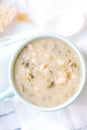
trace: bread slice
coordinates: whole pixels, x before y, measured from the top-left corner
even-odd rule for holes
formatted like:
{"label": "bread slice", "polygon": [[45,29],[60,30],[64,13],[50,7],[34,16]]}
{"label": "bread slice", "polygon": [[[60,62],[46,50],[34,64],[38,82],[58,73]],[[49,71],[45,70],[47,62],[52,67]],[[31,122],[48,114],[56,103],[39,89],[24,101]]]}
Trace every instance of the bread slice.
{"label": "bread slice", "polygon": [[9,23],[15,18],[16,14],[16,12],[17,12],[15,7],[10,8],[8,4],[0,4],[0,32],[3,32],[6,28]]}

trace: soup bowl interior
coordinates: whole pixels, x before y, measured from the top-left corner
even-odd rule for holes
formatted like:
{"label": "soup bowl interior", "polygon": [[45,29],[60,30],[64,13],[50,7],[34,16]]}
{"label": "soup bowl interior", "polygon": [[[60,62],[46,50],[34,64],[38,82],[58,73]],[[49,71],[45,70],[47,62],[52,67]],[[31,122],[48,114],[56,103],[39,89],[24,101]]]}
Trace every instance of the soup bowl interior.
{"label": "soup bowl interior", "polygon": [[[66,107],[75,101],[80,94],[84,86],[84,85],[86,78],[86,68],[85,64],[84,55],[82,53],[75,44],[70,41],[66,38],[63,37],[57,34],[47,33],[48,34],[44,33],[46,34],[40,34],[30,37],[24,42],[21,45],[17,50],[12,58],[10,66],[10,76],[9,74],[10,81],[12,88],[15,93],[22,101],[23,102],[29,106],[30,107],[32,107],[39,110],[46,111],[53,111],[62,109]],[[32,103],[28,101],[24,98],[23,97],[19,92],[16,87],[14,79],[14,68],[15,62],[17,58],[17,57],[22,49],[30,42],[33,40],[38,39],[40,38],[54,38],[60,40],[64,42],[70,46],[72,47],[78,56],[80,60],[81,64],[81,79],[77,90],[74,95],[67,100],[63,103],[57,106],[51,107],[44,107],[36,105],[35,105]]]}

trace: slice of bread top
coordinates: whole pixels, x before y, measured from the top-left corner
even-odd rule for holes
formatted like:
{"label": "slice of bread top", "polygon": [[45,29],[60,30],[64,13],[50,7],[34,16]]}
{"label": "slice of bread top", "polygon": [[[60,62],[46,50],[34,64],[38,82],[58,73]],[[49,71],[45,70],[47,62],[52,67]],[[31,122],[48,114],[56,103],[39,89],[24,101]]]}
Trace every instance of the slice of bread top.
{"label": "slice of bread top", "polygon": [[9,5],[7,4],[0,4],[0,32],[4,32],[4,31],[8,25],[15,17],[17,13],[16,8],[14,7],[9,7]]}

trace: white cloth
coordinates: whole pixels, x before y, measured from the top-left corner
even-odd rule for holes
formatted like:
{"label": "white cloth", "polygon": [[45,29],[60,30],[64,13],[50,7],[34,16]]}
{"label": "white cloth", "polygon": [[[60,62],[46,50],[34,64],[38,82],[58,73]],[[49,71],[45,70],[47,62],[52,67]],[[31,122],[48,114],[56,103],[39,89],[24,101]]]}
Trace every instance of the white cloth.
{"label": "white cloth", "polygon": [[[0,130],[39,130],[87,130],[87,100],[86,102],[87,96],[87,86],[86,84],[81,94],[77,100],[71,105],[68,107],[64,109],[59,111],[49,112],[36,111],[36,110],[30,108],[21,102],[16,96],[13,98],[3,102],[0,102]],[[87,26],[86,22],[87,22],[85,19],[85,23],[82,29],[75,35],[68,38],[70,39],[77,44],[77,46],[81,48],[86,54],[87,52]],[[14,49],[20,44],[18,43],[16,43],[10,46],[0,48],[0,55],[4,54],[2,57],[3,65],[1,65],[2,67],[9,63],[9,61]],[[8,72],[6,68],[5,67],[4,73],[5,73],[3,82],[6,82],[7,86],[9,86],[8,78],[6,78],[6,76],[8,77]],[[1,75],[0,77],[2,78]]]}
{"label": "white cloth", "polygon": [[[51,112],[43,112],[34,110],[25,105],[16,97],[15,97],[12,99],[0,103],[0,130],[21,130],[19,129],[26,130],[76,130],[87,130],[87,100],[86,102],[87,96],[87,85],[85,85],[85,87],[77,101],[71,105],[67,108],[59,111]],[[76,45],[83,49],[86,54],[87,50],[87,31],[85,30],[86,31],[81,31],[76,35],[70,38],[71,40],[75,41]],[[16,46],[17,45],[11,45],[7,50],[8,52],[9,48]],[[85,28],[85,26],[84,26],[82,30],[86,29]]]}

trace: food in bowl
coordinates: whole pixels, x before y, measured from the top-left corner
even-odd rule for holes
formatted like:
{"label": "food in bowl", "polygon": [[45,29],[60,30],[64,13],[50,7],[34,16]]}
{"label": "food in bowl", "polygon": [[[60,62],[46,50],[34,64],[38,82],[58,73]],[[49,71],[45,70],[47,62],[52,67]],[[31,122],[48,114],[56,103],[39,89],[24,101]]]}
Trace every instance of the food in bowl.
{"label": "food in bowl", "polygon": [[14,64],[14,80],[16,88],[19,94],[25,99],[35,105],[43,107],[54,107],[64,103],[66,101],[73,96],[76,92],[79,86],[81,75],[81,66],[80,59],[75,51],[71,46],[59,39],[54,38],[50,37],[41,37],[43,38],[38,38],[29,42],[20,52],[17,57]]}

